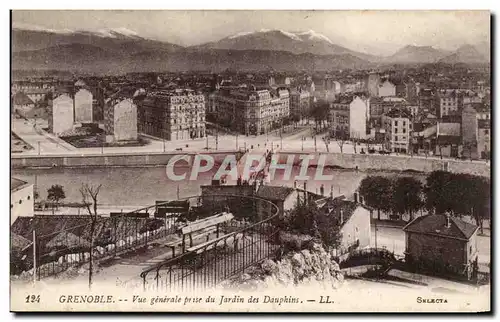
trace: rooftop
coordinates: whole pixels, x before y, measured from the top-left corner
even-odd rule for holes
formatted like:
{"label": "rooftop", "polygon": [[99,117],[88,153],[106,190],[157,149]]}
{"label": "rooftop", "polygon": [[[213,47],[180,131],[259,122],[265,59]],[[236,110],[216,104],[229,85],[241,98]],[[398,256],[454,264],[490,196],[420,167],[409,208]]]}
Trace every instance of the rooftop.
{"label": "rooftop", "polygon": [[460,136],[461,134],[461,124],[457,122],[458,123],[449,123],[439,122],[437,126],[437,132],[438,136]]}
{"label": "rooftop", "polygon": [[438,215],[429,215],[418,217],[404,227],[403,230],[413,232],[425,234],[436,234],[445,237],[464,239],[469,240],[479,227],[477,226],[466,222],[455,217],[450,216],[450,226],[446,227],[446,215]]}
{"label": "rooftop", "polygon": [[257,195],[259,197],[264,198],[270,200],[275,200],[284,201],[294,190],[293,188],[280,186],[270,186],[262,185],[258,188]]}
{"label": "rooftop", "polygon": [[19,92],[15,94],[13,98],[13,104],[16,105],[22,105],[20,106],[26,105],[30,105],[35,103],[23,92]]}
{"label": "rooftop", "polygon": [[11,191],[15,190],[27,184],[27,182],[13,177],[11,177]]}

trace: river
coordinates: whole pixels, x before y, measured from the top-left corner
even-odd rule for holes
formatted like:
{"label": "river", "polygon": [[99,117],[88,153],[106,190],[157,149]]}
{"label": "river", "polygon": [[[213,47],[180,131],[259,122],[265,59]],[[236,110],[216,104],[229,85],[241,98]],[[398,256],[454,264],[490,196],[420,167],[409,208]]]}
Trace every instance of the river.
{"label": "river", "polygon": [[[58,184],[63,186],[66,197],[65,202],[81,202],[81,196],[79,190],[83,182],[95,185],[103,184],[99,196],[99,204],[106,205],[141,206],[152,205],[157,200],[171,200],[176,198],[178,191],[181,198],[201,193],[200,185],[208,185],[216,171],[201,173],[195,181],[186,180],[177,182],[168,179],[164,167],[114,167],[112,168],[64,168],[42,169],[16,169],[11,171],[11,175],[15,177],[37,185],[39,193],[41,199],[46,199],[48,189],[53,185]],[[323,173],[327,175],[333,175],[333,180],[323,181],[307,180],[307,190],[319,193],[320,186],[324,184],[325,194],[329,194],[333,188],[334,195],[344,194],[349,197],[357,188],[361,180],[368,174],[389,175],[396,175],[397,173],[374,171],[369,172],[339,169],[325,169]],[[293,186],[294,182],[290,179],[283,178],[284,173],[278,169],[275,180],[269,184]],[[190,169],[185,167],[176,167],[175,174],[187,173],[189,178]],[[299,174],[300,168],[294,166],[291,177],[293,178]],[[311,168],[307,170],[309,176],[314,177],[317,169]],[[302,188],[304,181],[297,181],[298,186]],[[425,175],[417,175],[423,179]]]}

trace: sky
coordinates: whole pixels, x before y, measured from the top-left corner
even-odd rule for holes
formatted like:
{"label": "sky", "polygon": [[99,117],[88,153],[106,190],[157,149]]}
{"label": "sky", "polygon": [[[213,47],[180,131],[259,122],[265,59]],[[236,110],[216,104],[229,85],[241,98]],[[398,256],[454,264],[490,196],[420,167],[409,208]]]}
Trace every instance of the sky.
{"label": "sky", "polygon": [[33,11],[17,11],[12,11],[12,21],[13,27],[29,29],[76,30],[87,30],[92,31],[101,29],[124,28],[132,31],[143,37],[170,42],[185,46],[194,45],[217,40],[241,32],[269,29],[279,29],[287,31],[304,31],[313,30],[326,36],[335,43],[357,51],[380,55],[390,55],[405,45],[432,46],[443,49],[453,50],[464,44],[476,44],[482,42],[490,42],[490,13],[486,11],[268,11],[218,11],[214,10],[196,11],[135,10],[121,11],[92,10],[56,11],[41,10]]}

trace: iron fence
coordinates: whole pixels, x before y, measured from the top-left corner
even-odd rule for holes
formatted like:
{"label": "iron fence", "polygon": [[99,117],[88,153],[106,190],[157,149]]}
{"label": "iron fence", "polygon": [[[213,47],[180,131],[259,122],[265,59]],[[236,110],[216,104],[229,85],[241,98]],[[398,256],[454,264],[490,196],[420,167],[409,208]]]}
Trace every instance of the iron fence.
{"label": "iron fence", "polygon": [[[132,212],[112,217],[98,217],[92,234],[91,216],[35,216],[34,221],[26,234],[27,239],[32,240],[31,235],[35,230],[35,243],[26,248],[22,254],[17,254],[11,260],[16,262],[14,274],[34,269],[33,256],[36,261],[36,274],[38,279],[60,273],[71,267],[81,265],[89,261],[91,248],[91,236],[93,236],[92,254],[94,259],[103,259],[146,247],[153,242],[171,235],[175,233],[180,219],[184,213],[171,213],[162,218],[156,217],[131,217],[130,215],[136,213],[149,213],[154,215],[155,211],[161,204],[153,205]],[[82,224],[76,225],[53,232],[37,235],[36,232],[45,232],[52,226],[56,226],[55,221],[66,221],[68,226],[73,222],[86,222]]]}
{"label": "iron fence", "polygon": [[[144,290],[178,290],[183,291],[210,288],[231,277],[242,272],[249,267],[276,254],[279,248],[278,238],[279,230],[277,222],[279,215],[279,208],[273,203],[265,199],[253,196],[229,195],[217,195],[218,199],[215,208],[224,205],[234,205],[236,201],[242,198],[253,200],[259,202],[268,203],[270,207],[265,207],[268,212],[264,214],[265,218],[255,223],[243,221],[234,221],[224,224],[224,235],[217,238],[190,248],[185,252],[142,272],[141,276]],[[224,203],[220,198],[225,198]],[[237,212],[234,217],[238,218]]]}

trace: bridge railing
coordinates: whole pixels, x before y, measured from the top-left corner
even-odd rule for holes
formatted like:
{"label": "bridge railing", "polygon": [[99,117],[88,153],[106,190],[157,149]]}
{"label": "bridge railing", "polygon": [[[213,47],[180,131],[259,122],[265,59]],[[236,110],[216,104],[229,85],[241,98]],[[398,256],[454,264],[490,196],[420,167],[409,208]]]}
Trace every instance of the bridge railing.
{"label": "bridge railing", "polygon": [[[257,208],[260,213],[256,218],[265,218],[255,223],[241,224],[237,221],[226,224],[227,233],[220,237],[191,247],[186,252],[146,270],[141,273],[144,290],[178,290],[182,291],[187,290],[203,289],[213,287],[232,276],[242,272],[248,267],[274,255],[279,248],[277,241],[280,228],[276,224],[279,214],[279,208],[273,203],[265,199],[253,196],[229,195],[219,195],[218,199],[220,207],[221,198],[225,198],[225,204],[234,205],[234,201],[243,198],[257,202]],[[231,210],[237,219],[238,208]]]}

